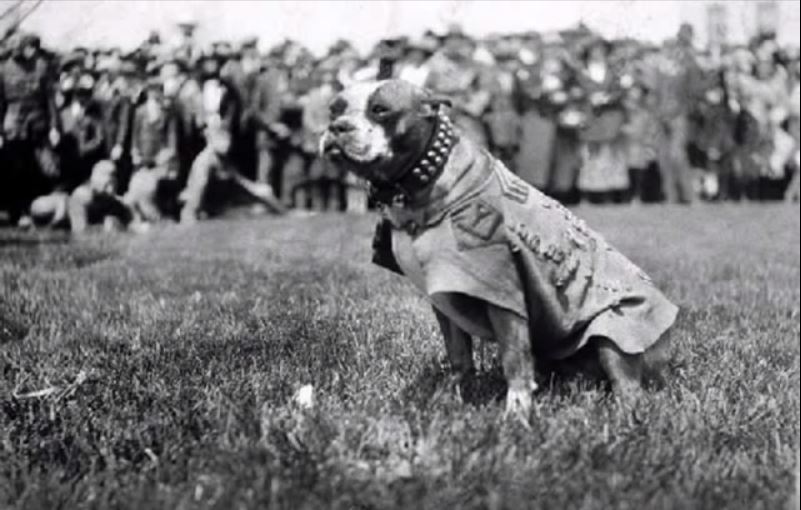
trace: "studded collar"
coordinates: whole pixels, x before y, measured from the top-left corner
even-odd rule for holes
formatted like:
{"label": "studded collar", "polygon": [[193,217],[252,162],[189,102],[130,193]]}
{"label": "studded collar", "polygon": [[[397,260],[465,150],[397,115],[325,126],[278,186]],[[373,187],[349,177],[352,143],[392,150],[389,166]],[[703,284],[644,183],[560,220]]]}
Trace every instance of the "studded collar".
{"label": "studded collar", "polygon": [[440,177],[443,172],[449,156],[459,138],[451,121],[441,109],[437,115],[434,133],[429,140],[425,149],[419,159],[406,167],[394,181],[387,183],[369,182],[369,196],[380,206],[388,206],[403,207],[407,205],[415,193],[429,186]]}

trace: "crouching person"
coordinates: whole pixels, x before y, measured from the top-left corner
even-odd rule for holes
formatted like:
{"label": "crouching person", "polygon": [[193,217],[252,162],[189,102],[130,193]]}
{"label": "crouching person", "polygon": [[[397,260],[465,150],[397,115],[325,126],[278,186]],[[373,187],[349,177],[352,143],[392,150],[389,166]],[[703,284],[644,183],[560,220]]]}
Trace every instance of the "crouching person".
{"label": "crouching person", "polygon": [[74,234],[83,234],[91,225],[102,225],[105,231],[114,231],[122,229],[132,221],[133,215],[130,208],[115,192],[117,184],[116,167],[111,161],[103,160],[94,165],[89,181],[77,187],[68,198],[67,211],[71,229]]}
{"label": "crouching person", "polygon": [[68,212],[69,194],[64,191],[58,190],[46,195],[38,197],[31,203],[30,210],[30,215],[34,226],[40,227],[41,226],[55,228],[65,228],[69,226],[67,210]]}
{"label": "crouching person", "polygon": [[219,127],[209,127],[206,131],[207,145],[194,160],[188,177],[186,186],[179,196],[179,200],[182,204],[179,221],[183,224],[193,223],[200,217],[218,213],[225,204],[244,192],[250,200],[254,199],[264,204],[277,214],[283,214],[286,210],[274,195],[271,187],[263,183],[258,183],[244,177],[234,169],[229,157],[231,142],[231,137],[229,132]]}
{"label": "crouching person", "polygon": [[171,216],[175,214],[174,204],[175,200],[177,180],[177,162],[174,152],[168,149],[163,149],[158,153],[153,164],[140,167],[131,178],[128,189],[123,199],[125,203],[131,210],[136,225],[143,227],[153,222],[158,222],[166,216]]}

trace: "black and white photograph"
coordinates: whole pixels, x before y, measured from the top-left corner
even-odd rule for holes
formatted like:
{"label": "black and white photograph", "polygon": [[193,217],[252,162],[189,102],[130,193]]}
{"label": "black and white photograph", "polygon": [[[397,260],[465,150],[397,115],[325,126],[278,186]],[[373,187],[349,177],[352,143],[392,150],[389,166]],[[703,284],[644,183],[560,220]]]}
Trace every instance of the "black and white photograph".
{"label": "black and white photograph", "polygon": [[477,510],[798,509],[801,420],[801,65],[801,0],[0,0],[0,510],[97,509]]}

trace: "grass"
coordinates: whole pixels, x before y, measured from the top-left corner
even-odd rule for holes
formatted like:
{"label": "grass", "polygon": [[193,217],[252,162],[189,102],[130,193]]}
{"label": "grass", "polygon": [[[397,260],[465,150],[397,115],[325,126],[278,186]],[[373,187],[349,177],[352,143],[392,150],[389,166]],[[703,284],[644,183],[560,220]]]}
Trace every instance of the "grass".
{"label": "grass", "polygon": [[[572,376],[544,380],[531,417],[531,430],[501,419],[503,389],[490,346],[480,353],[486,397],[480,405],[463,405],[444,387],[444,351],[430,309],[406,281],[369,264],[372,218],[334,215],[307,218],[212,221],[189,229],[163,228],[143,236],[96,237],[72,243],[61,236],[0,231],[0,508],[335,508],[339,509],[544,508],[781,508],[790,499],[799,433],[799,208],[785,205],[722,205],[693,207],[581,208],[578,212],[651,275],[682,309],[675,333],[667,386],[650,392],[635,410],[614,404],[600,382]],[[316,401],[311,409],[298,408],[291,396],[303,384],[313,384]]]}

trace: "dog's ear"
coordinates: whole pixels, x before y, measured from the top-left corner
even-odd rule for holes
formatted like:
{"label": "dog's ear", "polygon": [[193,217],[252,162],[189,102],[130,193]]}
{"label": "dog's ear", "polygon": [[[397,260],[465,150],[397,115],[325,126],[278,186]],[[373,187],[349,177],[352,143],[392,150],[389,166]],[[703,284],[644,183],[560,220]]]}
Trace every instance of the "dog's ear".
{"label": "dog's ear", "polygon": [[425,90],[424,95],[420,102],[422,107],[424,116],[435,116],[443,106],[451,108],[452,104],[451,100],[443,96],[436,95],[428,90]]}

